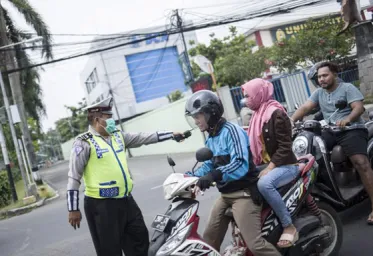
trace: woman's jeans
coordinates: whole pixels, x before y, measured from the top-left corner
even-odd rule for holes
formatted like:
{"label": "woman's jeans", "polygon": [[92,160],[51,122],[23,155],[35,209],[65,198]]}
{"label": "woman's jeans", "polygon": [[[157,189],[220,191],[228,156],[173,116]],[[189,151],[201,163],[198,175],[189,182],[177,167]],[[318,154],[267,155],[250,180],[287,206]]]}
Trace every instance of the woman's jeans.
{"label": "woman's jeans", "polygon": [[281,196],[277,190],[277,188],[281,187],[289,183],[296,178],[299,173],[298,165],[284,165],[276,168],[267,173],[266,175],[261,177],[258,182],[258,188],[260,192],[267,202],[272,208],[276,214],[284,228],[290,226],[292,222],[291,216]]}

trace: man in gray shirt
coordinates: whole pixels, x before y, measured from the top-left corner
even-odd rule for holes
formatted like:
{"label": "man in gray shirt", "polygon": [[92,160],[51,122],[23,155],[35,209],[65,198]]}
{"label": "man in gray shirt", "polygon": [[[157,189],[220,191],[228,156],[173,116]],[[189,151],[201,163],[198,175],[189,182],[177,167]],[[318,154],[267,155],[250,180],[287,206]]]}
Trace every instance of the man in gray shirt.
{"label": "man in gray shirt", "polygon": [[80,227],[80,222],[82,218],[79,207],[79,188],[83,177],[85,185],[84,210],[96,252],[98,256],[121,256],[123,251],[125,255],[144,256],[148,254],[149,239],[147,229],[142,214],[131,193],[133,186],[133,181],[127,165],[125,149],[151,144],[173,139],[175,135],[182,136],[180,133],[166,132],[142,133],[124,133],[116,129],[115,121],[112,117],[112,97],[87,107],[90,127],[87,132],[77,137],[73,144],[68,175],[67,196],[67,203],[69,214],[69,222],[75,229]]}
{"label": "man in gray shirt", "polygon": [[[318,83],[321,87],[314,92],[306,103],[299,108],[292,116],[293,121],[295,122],[301,119],[313,109],[319,106],[323,115],[325,120],[340,127],[344,127],[348,125],[360,124],[363,123],[361,116],[364,112],[363,100],[364,98],[360,91],[352,84],[337,81],[337,76],[338,68],[335,64],[328,62],[324,62],[317,66],[317,73]],[[337,144],[341,146],[344,152],[350,159],[352,163],[359,173],[363,184],[370,198],[373,209],[373,173],[367,155],[368,132],[364,129],[355,129],[346,131],[336,134],[335,138]],[[336,109],[335,104],[339,100],[344,100],[348,103],[347,107],[332,116]],[[372,211],[367,220],[368,224],[373,224],[373,211]]]}

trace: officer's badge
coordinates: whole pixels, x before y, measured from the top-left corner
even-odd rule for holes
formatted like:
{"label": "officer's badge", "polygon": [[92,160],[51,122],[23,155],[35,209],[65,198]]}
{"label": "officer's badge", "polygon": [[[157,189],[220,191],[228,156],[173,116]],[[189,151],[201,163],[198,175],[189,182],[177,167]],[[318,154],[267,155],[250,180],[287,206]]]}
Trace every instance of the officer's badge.
{"label": "officer's badge", "polygon": [[81,146],[75,146],[74,149],[77,156],[83,151],[83,147]]}

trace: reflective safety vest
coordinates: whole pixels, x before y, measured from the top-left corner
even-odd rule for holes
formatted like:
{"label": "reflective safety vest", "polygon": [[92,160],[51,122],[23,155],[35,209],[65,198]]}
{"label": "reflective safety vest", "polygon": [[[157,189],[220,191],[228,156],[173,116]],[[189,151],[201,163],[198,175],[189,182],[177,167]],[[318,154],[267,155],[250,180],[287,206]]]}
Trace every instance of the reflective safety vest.
{"label": "reflective safety vest", "polygon": [[111,145],[102,137],[93,135],[89,133],[84,134],[84,140],[88,142],[91,148],[89,159],[84,171],[83,177],[85,184],[85,195],[89,197],[101,199],[106,198],[121,198],[127,196],[131,193],[133,186],[133,182],[130,174],[128,170],[126,155],[125,150],[125,145],[123,137],[120,132],[116,132],[111,137]]}

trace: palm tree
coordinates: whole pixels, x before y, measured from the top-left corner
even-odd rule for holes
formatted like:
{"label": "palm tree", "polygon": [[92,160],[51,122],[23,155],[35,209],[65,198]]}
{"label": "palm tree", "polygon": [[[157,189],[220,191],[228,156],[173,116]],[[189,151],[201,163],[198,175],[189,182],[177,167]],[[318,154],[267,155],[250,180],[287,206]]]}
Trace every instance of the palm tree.
{"label": "palm tree", "polygon": [[[20,83],[24,105],[25,110],[30,117],[37,121],[39,127],[40,125],[40,117],[46,114],[45,107],[42,100],[42,91],[39,82],[39,74],[37,69],[27,69],[20,72]],[[48,28],[38,13],[32,7],[27,0],[8,0],[19,12],[23,16],[27,23],[33,27],[37,34],[43,37],[43,42],[41,52],[43,58],[50,59],[53,57],[52,52],[52,39]],[[9,14],[7,9],[5,9],[0,3],[0,21],[4,21],[6,30],[6,35],[8,43],[16,43],[32,37],[30,33],[25,33],[18,29]],[[25,67],[32,64],[26,51],[20,44],[15,47],[15,59],[16,57],[18,67]],[[7,83],[8,87],[8,91],[10,91],[9,83]],[[5,27],[2,24],[1,27]]]}
{"label": "palm tree", "polygon": [[[45,113],[45,109],[42,102],[41,92],[38,79],[38,74],[35,69],[31,70],[26,69],[20,73],[14,73],[4,76],[5,82],[10,84],[8,78],[12,81],[11,86],[12,98],[17,103],[21,119],[21,129],[25,139],[25,146],[29,155],[30,160],[33,169],[37,167],[36,157],[28,124],[26,112],[36,120],[40,127],[39,114]],[[27,0],[7,0],[23,17],[28,24],[35,30],[37,35],[43,37],[43,43],[41,55],[47,59],[52,59],[52,40],[47,26],[39,14],[34,9]],[[31,36],[18,29],[8,13],[8,11],[0,2],[0,46],[20,42]],[[14,47],[15,53],[12,49],[3,52],[6,54],[0,55],[1,69],[11,70],[20,67],[28,66],[31,62],[24,48],[20,45]],[[25,108],[25,98],[28,103],[32,102],[37,105]],[[42,184],[41,177],[37,176],[36,184]],[[36,110],[41,107],[42,112]]]}

